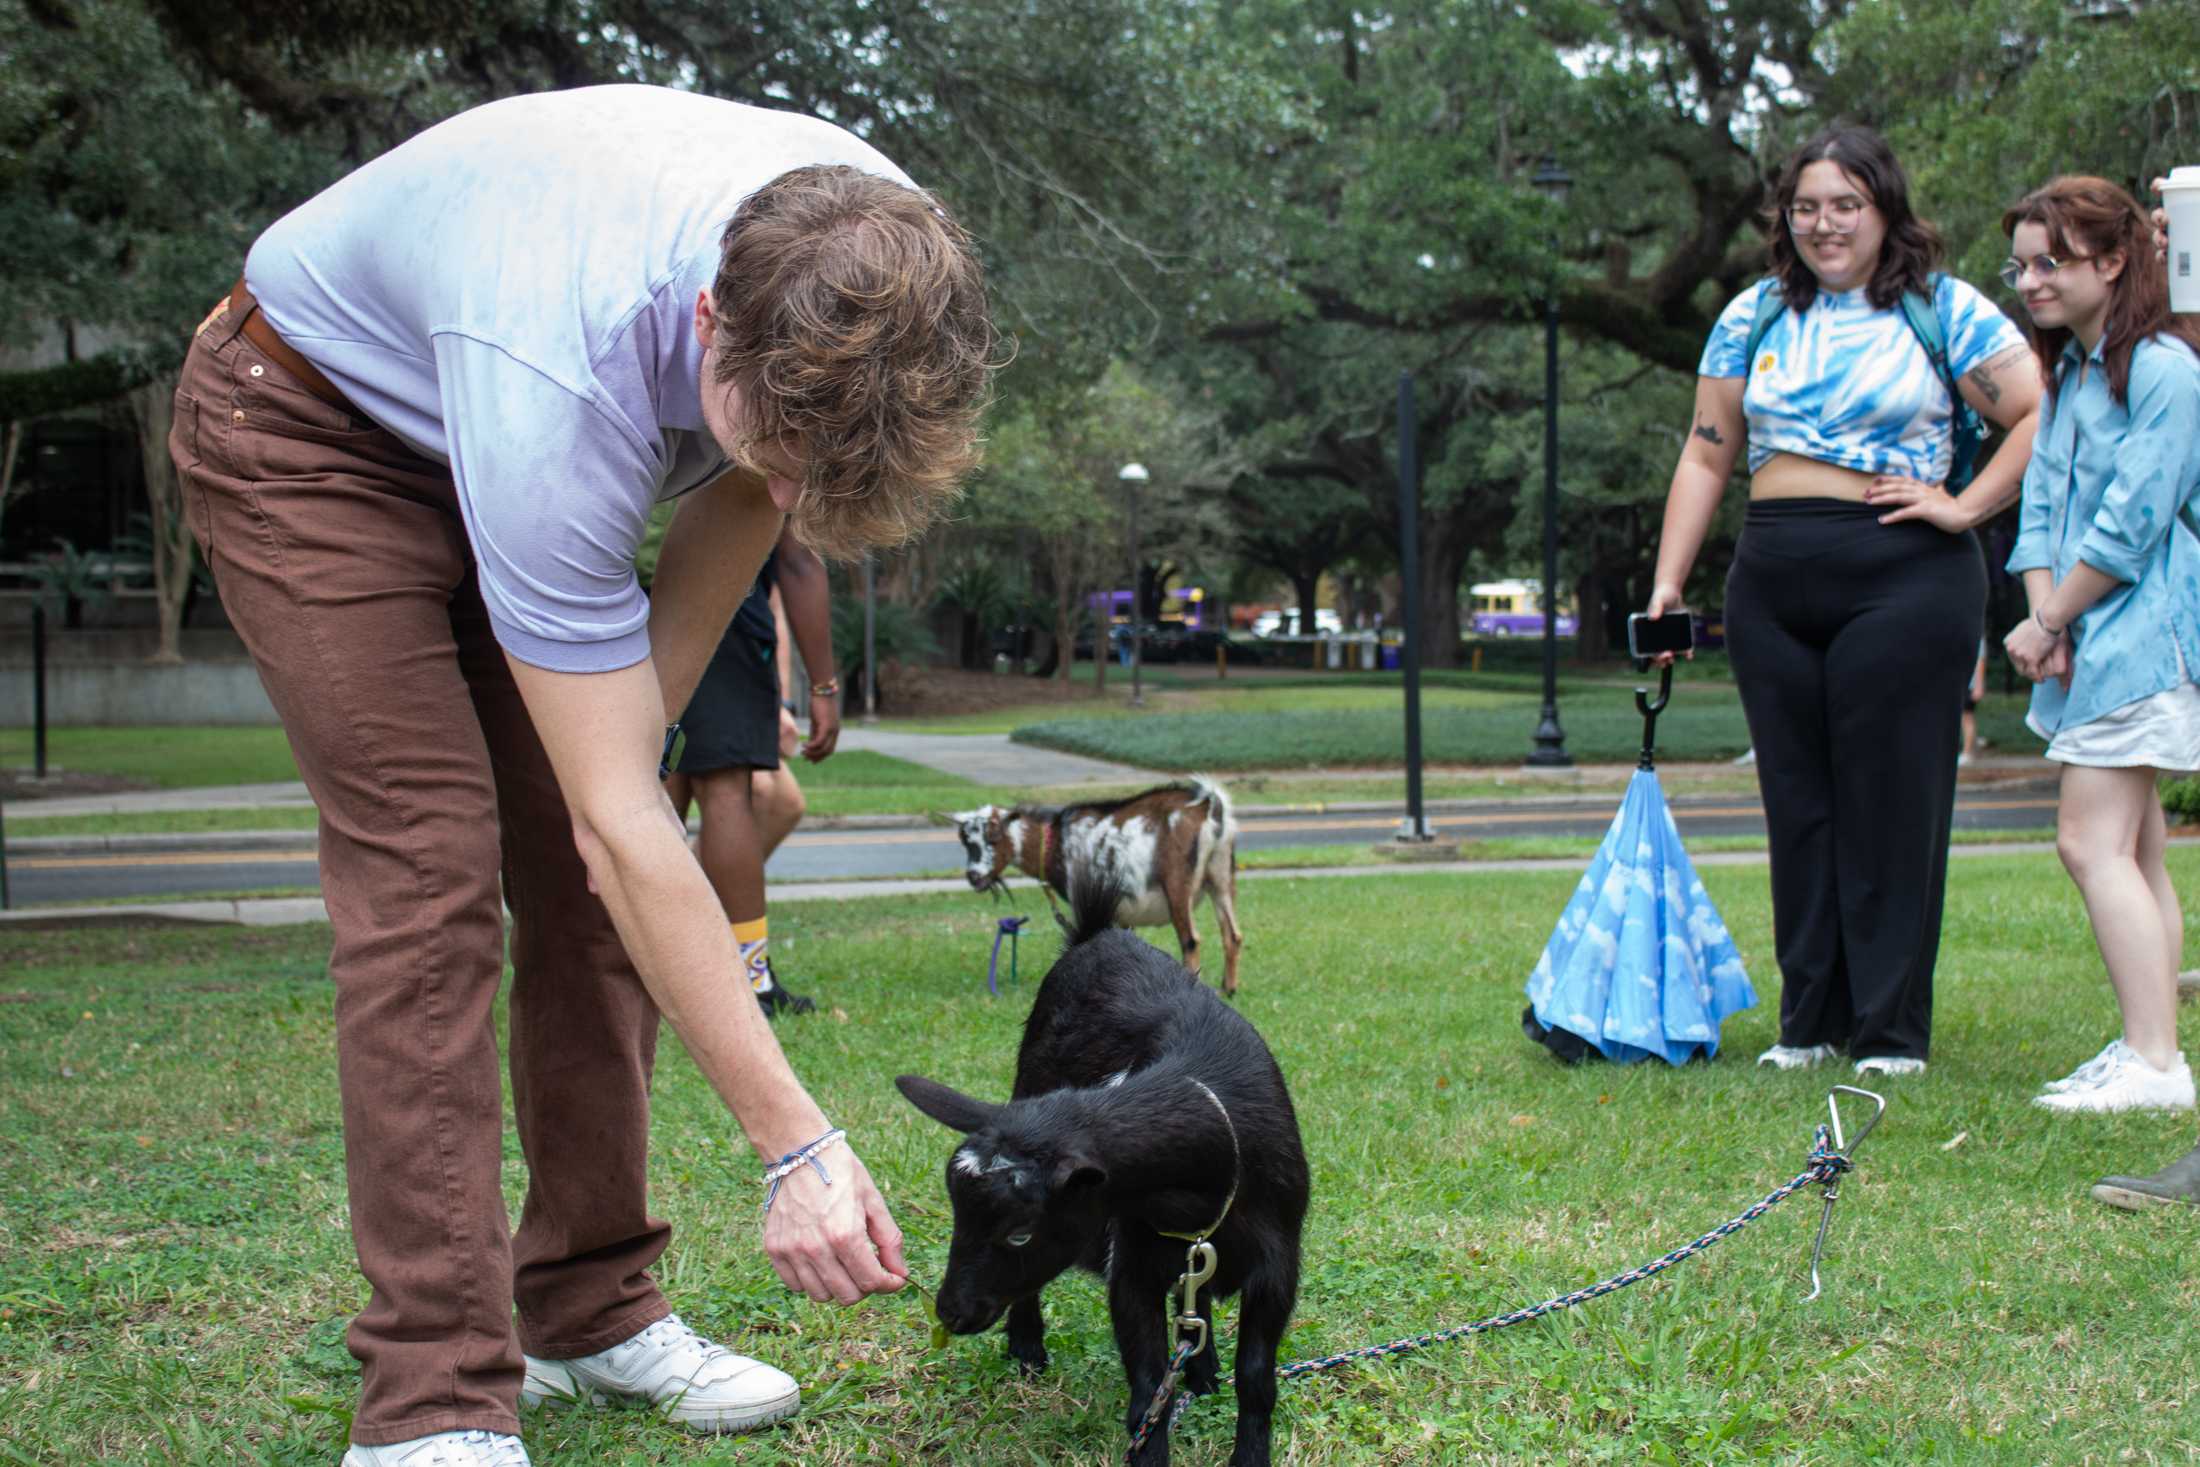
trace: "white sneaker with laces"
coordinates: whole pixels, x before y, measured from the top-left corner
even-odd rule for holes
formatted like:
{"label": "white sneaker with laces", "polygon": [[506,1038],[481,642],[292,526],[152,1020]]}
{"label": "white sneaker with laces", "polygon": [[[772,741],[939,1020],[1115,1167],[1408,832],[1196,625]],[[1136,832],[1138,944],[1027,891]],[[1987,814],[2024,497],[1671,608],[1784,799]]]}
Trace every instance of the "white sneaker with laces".
{"label": "white sneaker with laces", "polygon": [[574,1359],[546,1360],[527,1355],[520,1399],[523,1405],[606,1403],[615,1399],[644,1400],[657,1406],[670,1420],[702,1432],[742,1432],[762,1427],[796,1414],[800,1404],[799,1386],[788,1374],[707,1341],[672,1314],[602,1352]]}
{"label": "white sneaker with laces", "polygon": [[2110,1041],[2098,1054],[2081,1065],[2067,1076],[2047,1083],[2043,1088],[2043,1094],[2059,1094],[2082,1088],[2089,1088],[2103,1078],[2121,1057],[2133,1053],[2119,1036]]}
{"label": "white sneaker with laces", "polygon": [[1872,1056],[1857,1060],[1853,1068],[1857,1076],[1880,1074],[1891,1076],[1911,1076],[1923,1074],[1927,1068],[1927,1061],[1921,1058],[1901,1056]]}
{"label": "white sneaker with laces", "polygon": [[1760,1066],[1770,1065],[1781,1070],[1790,1070],[1812,1068],[1834,1057],[1835,1051],[1831,1044],[1821,1044],[1804,1048],[1776,1044],[1759,1055],[1756,1063]]}
{"label": "white sneaker with laces", "polygon": [[341,1467],[530,1467],[529,1459],[519,1437],[480,1429],[440,1433],[387,1445],[352,1444],[342,1459]]}
{"label": "white sneaker with laces", "polygon": [[2195,1082],[2189,1065],[2180,1052],[2169,1070],[2158,1069],[2128,1048],[2105,1073],[2090,1086],[2035,1098],[2034,1105],[2064,1113],[2108,1113],[2132,1110],[2190,1111],[2195,1108]]}

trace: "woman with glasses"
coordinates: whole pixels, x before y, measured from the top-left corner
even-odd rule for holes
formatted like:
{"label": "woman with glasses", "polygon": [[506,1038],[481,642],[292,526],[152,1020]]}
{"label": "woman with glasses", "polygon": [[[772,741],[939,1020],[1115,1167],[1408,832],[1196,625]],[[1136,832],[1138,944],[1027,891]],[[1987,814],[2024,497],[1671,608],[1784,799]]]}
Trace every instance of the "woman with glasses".
{"label": "woman with glasses", "polygon": [[[2057,847],[2085,902],[2122,1018],[2122,1033],[2071,1075],[2048,1084],[2035,1103],[2056,1111],[2192,1110],[2196,1088],[2176,1035],[2176,980],[2182,949],[2182,914],[2166,868],[2157,772],[2200,769],[2200,403],[2200,324],[2170,312],[2166,273],[2156,261],[2148,218],[2129,192],[2099,178],[2064,176],[2027,195],[2003,215],[2013,254],[2002,275],[2029,312],[2031,341],[2049,380],[2035,452],[2024,480],[2020,532],[2007,568],[2023,577],[2032,613],[2005,640],[2012,663],[2036,683],[2027,721],[2062,767]],[[2200,1196],[2200,1171],[2185,1184]]]}
{"label": "woman with glasses", "polygon": [[[1725,307],[1701,360],[1692,427],[1669,490],[1649,615],[1683,609],[1683,589],[1746,439],[1750,498],[1726,593],[1726,637],[1755,752],[1770,841],[1776,949],[1783,980],[1779,1040],[1758,1061],[1785,1069],[1817,1065],[1846,1049],[1860,1073],[1916,1074],[1925,1067],[1964,691],[1983,626],[1985,567],[1973,529],[2014,499],[2030,448],[2040,377],[2017,328],[1972,286],[1935,271],[1943,252],[1937,232],[1911,211],[1905,174],[1882,138],[1867,128],[1840,125],[1816,135],[1784,164],[1769,225],[1771,273]],[[2009,431],[2001,448],[1966,487],[1949,482],[1958,458],[1959,393],[1971,409]]]}

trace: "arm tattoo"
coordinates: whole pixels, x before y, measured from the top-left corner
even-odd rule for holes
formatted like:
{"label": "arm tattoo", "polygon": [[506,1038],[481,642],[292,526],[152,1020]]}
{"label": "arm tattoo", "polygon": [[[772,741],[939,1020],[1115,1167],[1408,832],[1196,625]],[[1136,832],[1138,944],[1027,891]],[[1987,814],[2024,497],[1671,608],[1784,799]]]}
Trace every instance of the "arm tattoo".
{"label": "arm tattoo", "polygon": [[1996,382],[1992,373],[1993,363],[1989,362],[1980,365],[1967,374],[1989,406],[1998,404],[2003,391]]}
{"label": "arm tattoo", "polygon": [[1724,446],[1725,438],[1709,421],[1699,421],[1692,430],[1694,436],[1714,445]]}

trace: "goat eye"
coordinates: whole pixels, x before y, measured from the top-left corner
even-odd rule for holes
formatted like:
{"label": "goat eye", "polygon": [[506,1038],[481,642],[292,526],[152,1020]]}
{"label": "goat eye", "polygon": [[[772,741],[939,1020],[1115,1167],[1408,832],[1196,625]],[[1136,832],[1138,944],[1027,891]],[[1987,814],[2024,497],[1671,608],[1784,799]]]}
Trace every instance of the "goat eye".
{"label": "goat eye", "polygon": [[1021,1248],[1027,1245],[1031,1241],[1033,1234],[1027,1230],[1008,1235],[1005,1241],[1006,1246],[1013,1248]]}

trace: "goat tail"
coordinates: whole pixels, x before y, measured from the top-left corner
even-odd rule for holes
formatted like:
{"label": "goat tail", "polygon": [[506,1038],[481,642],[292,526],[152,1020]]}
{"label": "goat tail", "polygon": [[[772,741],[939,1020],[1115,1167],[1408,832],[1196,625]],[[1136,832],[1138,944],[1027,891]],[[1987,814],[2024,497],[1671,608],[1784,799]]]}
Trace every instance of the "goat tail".
{"label": "goat tail", "polygon": [[1187,783],[1194,804],[1207,806],[1210,811],[1210,824],[1219,841],[1233,841],[1237,831],[1231,799],[1226,789],[1211,777],[1203,774],[1193,774]]}
{"label": "goat tail", "polygon": [[1069,901],[1071,916],[1068,926],[1068,944],[1073,947],[1086,942],[1115,926],[1118,910],[1132,894],[1131,878],[1103,848],[1095,848],[1090,859],[1075,863],[1069,873]]}

